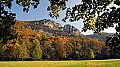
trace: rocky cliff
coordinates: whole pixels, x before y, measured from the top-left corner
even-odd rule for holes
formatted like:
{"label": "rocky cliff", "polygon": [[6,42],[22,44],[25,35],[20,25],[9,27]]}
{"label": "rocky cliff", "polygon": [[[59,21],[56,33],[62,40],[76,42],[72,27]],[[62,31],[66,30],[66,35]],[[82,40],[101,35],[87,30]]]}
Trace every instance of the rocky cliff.
{"label": "rocky cliff", "polygon": [[24,22],[28,23],[26,27],[29,28],[30,28],[35,31],[45,34],[57,36],[70,35],[80,35],[80,34],[79,30],[75,27],[68,24],[67,24],[62,27],[62,25],[51,20],[45,19],[41,20],[31,21],[26,21]]}

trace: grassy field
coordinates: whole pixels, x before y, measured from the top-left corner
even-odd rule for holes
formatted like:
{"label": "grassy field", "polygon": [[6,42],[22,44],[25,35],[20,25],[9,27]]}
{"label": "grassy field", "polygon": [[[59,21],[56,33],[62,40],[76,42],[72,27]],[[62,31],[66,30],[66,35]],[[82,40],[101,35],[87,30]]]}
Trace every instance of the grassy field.
{"label": "grassy field", "polygon": [[0,61],[0,67],[120,67],[120,59],[111,59],[113,60],[109,59],[111,60],[80,60],[76,61],[72,60],[70,61]]}

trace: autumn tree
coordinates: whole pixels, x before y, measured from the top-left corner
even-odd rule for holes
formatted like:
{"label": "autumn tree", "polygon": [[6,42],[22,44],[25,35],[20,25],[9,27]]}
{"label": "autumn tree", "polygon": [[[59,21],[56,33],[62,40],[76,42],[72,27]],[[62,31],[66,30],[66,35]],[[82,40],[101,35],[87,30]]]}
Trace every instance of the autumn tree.
{"label": "autumn tree", "polygon": [[53,43],[55,50],[56,54],[55,54],[58,59],[65,59],[66,57],[66,47],[65,42],[66,44],[66,39],[61,37],[55,37]]}

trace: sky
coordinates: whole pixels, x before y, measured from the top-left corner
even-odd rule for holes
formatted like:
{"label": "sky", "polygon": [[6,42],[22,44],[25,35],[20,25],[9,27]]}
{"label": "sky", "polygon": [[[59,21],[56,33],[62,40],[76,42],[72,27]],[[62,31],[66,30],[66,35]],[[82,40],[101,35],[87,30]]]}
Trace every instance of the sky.
{"label": "sky", "polygon": [[[11,8],[12,12],[16,13],[16,19],[19,20],[36,20],[49,19],[61,24],[62,26],[66,24],[69,24],[74,26],[80,30],[80,32],[83,26],[83,20],[82,19],[78,21],[74,22],[70,22],[68,20],[66,23],[60,20],[63,20],[61,19],[65,17],[65,11],[60,11],[60,17],[57,19],[49,17],[48,13],[49,15],[49,11],[47,11],[47,8],[49,5],[50,4],[48,0],[40,0],[40,4],[38,5],[37,9],[33,9],[31,6],[30,9],[28,13],[26,13],[22,11],[22,7],[18,5],[14,4],[16,3],[14,1],[12,5],[12,10]],[[82,0],[69,0],[67,3],[67,7],[71,7],[75,5],[76,4],[82,3],[80,1]],[[103,32],[114,33],[115,33],[115,29],[114,28],[110,28],[108,29],[107,29]],[[86,32],[82,32],[82,34],[86,35],[93,34],[93,31],[88,31]]]}

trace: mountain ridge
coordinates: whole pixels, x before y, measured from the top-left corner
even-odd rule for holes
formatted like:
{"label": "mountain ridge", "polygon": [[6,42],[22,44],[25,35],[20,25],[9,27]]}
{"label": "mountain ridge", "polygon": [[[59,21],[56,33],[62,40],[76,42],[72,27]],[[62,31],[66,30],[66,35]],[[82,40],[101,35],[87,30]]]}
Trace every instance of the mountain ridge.
{"label": "mountain ridge", "polygon": [[93,38],[97,38],[97,39],[105,42],[106,41],[106,37],[107,37],[114,34],[115,33],[110,33],[104,32],[100,35],[95,34],[85,35],[88,37]]}
{"label": "mountain ridge", "polygon": [[54,22],[53,20],[44,19],[42,20],[38,20],[28,21],[24,21],[22,22],[27,22],[27,24],[26,28],[30,28],[35,31],[38,32],[50,35],[59,36],[68,35],[66,34],[73,35],[80,35],[80,31],[75,27],[71,25],[67,24],[63,26],[59,23]]}
{"label": "mountain ridge", "polygon": [[[26,21],[21,21],[24,22],[28,23],[24,26],[29,29],[30,28],[35,31],[40,33],[45,34],[52,36],[76,36],[74,35],[79,36],[83,36],[83,33],[82,35],[79,30],[75,27],[71,25],[67,24],[63,26],[59,23],[56,23],[55,21],[47,19],[42,19],[44,20],[38,20]],[[96,38],[101,41],[105,41],[104,42],[106,41],[106,37],[115,33],[109,33],[103,32],[103,34],[99,35],[95,34],[85,35],[84,36],[86,36],[93,39]]]}

